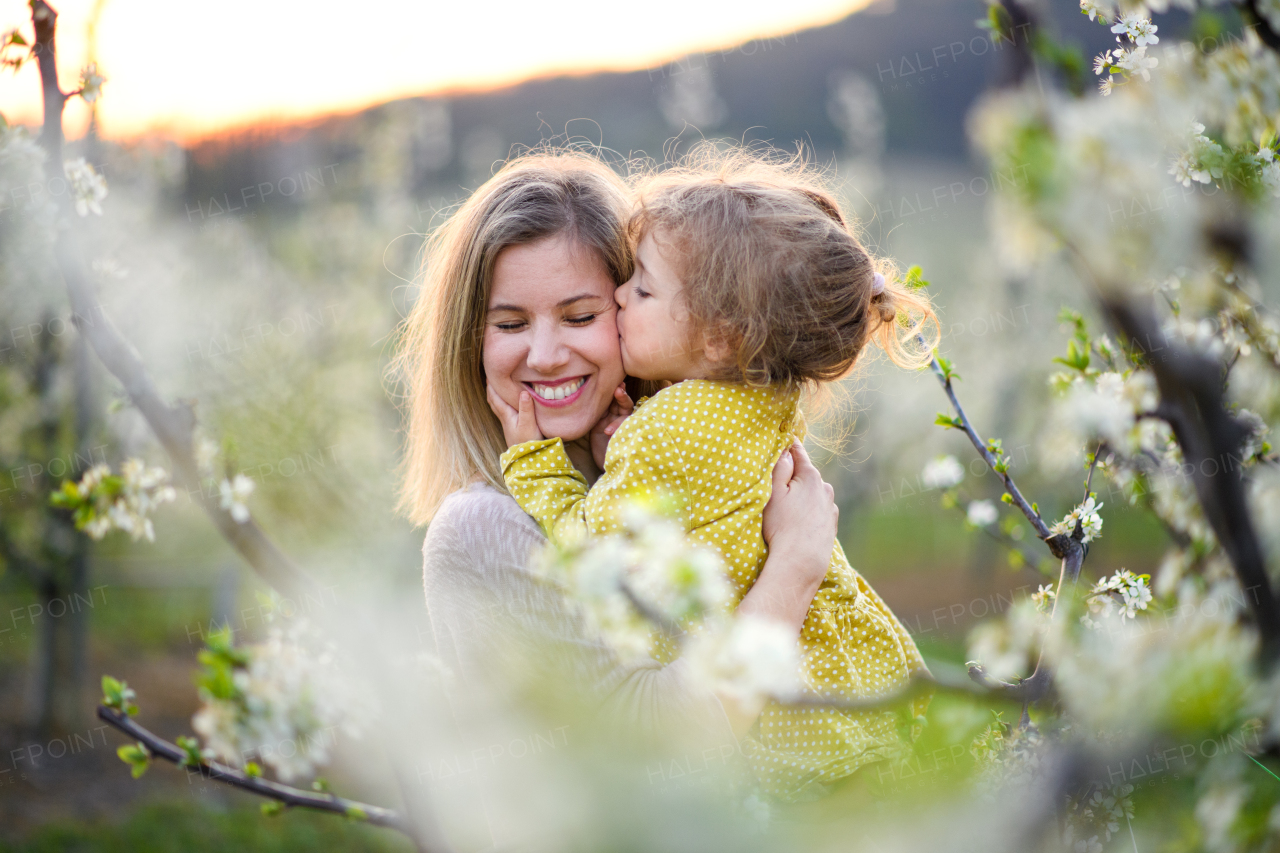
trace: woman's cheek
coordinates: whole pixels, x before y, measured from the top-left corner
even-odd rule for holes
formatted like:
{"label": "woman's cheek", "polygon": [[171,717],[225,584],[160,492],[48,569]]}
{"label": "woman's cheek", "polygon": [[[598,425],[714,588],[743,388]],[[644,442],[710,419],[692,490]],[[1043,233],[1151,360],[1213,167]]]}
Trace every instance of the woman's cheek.
{"label": "woman's cheek", "polygon": [[487,383],[492,386],[502,400],[513,407],[518,405],[519,393],[519,383],[514,380],[512,375],[522,363],[521,348],[507,336],[486,333],[482,348],[482,365]]}
{"label": "woman's cheek", "polygon": [[621,350],[615,323],[601,323],[598,328],[592,344],[592,360],[601,373],[603,379],[616,379],[613,384],[615,386],[620,383],[624,375],[621,358]]}

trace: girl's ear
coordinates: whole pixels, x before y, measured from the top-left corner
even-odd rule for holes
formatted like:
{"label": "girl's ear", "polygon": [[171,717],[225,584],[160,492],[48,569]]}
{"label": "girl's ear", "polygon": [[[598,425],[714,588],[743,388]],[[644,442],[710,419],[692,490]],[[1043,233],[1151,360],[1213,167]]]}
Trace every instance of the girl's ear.
{"label": "girl's ear", "polygon": [[707,362],[716,367],[726,366],[731,360],[733,349],[732,337],[731,332],[727,324],[722,323],[702,331],[703,354]]}

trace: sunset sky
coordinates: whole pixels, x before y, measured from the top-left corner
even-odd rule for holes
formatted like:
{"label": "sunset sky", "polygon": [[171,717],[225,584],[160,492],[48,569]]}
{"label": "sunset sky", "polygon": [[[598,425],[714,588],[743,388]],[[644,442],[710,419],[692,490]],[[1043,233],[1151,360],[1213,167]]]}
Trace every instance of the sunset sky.
{"label": "sunset sky", "polygon": [[[488,88],[551,73],[645,68],[693,51],[723,49],[742,42],[833,21],[866,4],[868,0],[650,0],[634,3],[427,2],[412,0],[293,2],[289,0],[225,0],[197,3],[186,0],[52,0],[59,13],[59,67],[64,90],[74,89],[89,52],[88,26],[95,3],[102,6],[96,37],[96,58],[107,79],[98,117],[103,134],[118,139],[158,130],[184,139],[262,120],[295,119],[358,108],[398,97],[456,89]],[[33,62],[17,73],[0,76],[0,110],[11,120],[30,122],[39,120],[38,75]],[[0,30],[17,26],[30,39],[29,10],[23,0],[0,0]],[[67,131],[77,136],[87,117],[79,100],[68,111]]]}

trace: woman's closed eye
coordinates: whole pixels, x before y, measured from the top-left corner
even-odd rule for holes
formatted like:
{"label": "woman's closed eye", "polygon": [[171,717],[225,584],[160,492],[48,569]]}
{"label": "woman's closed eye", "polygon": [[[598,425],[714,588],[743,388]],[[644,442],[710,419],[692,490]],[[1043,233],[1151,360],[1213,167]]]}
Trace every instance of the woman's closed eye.
{"label": "woman's closed eye", "polygon": [[566,322],[573,326],[584,326],[589,324],[596,319],[599,315],[598,313],[591,313],[593,314],[581,315],[573,317],[567,317]]}

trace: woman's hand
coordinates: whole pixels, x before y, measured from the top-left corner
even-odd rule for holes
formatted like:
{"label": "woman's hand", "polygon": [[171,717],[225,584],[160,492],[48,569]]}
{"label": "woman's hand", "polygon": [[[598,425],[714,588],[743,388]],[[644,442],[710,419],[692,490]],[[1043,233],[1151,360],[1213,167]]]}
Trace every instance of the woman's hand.
{"label": "woman's hand", "polygon": [[590,445],[593,458],[599,468],[603,471],[606,452],[610,438],[621,424],[634,410],[634,405],[625,388],[625,384],[620,384],[615,390],[612,403],[590,431]]}
{"label": "woman's hand", "polygon": [[795,442],[789,451],[781,456],[773,471],[772,493],[763,513],[763,536],[770,550],[770,557],[764,569],[769,567],[775,555],[785,556],[790,567],[801,574],[804,581],[821,583],[834,550],[839,513],[832,486],[824,481],[801,443]]}
{"label": "woman's hand", "polygon": [[527,390],[522,390],[518,402],[518,409],[511,406],[501,399],[491,386],[486,385],[486,394],[489,405],[501,423],[507,448],[529,441],[540,440],[544,438],[536,422],[532,395]]}
{"label": "woman's hand", "polygon": [[[763,535],[769,547],[769,555],[754,584],[739,604],[736,613],[766,618],[786,625],[798,639],[812,602],[826,574],[834,550],[838,517],[833,488],[824,481],[801,444],[797,442],[780,459],[773,471],[773,491],[763,515]],[[734,733],[740,738],[749,731],[763,708],[763,700],[747,703],[729,695],[718,694]]]}

